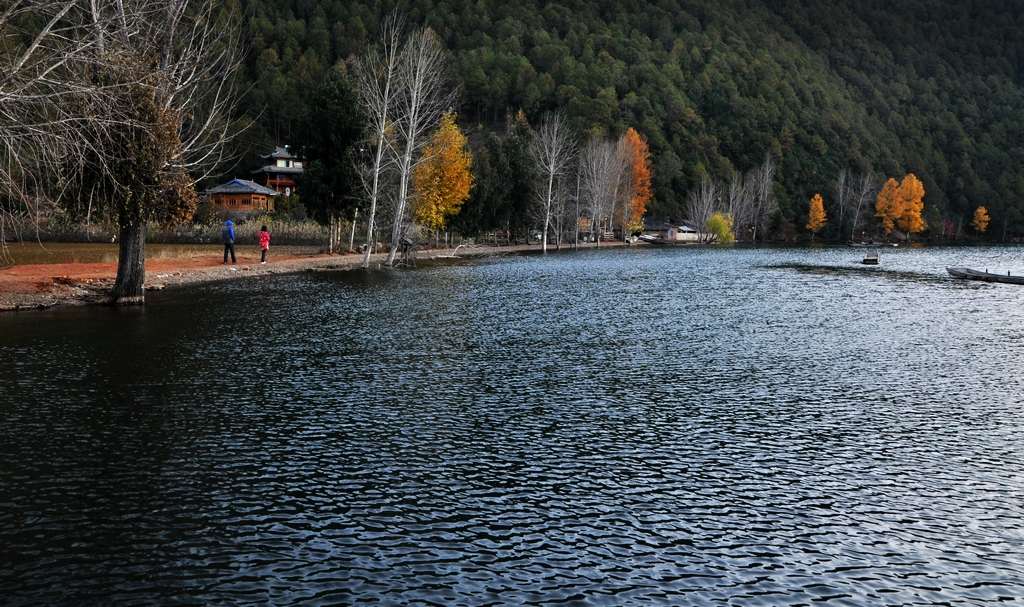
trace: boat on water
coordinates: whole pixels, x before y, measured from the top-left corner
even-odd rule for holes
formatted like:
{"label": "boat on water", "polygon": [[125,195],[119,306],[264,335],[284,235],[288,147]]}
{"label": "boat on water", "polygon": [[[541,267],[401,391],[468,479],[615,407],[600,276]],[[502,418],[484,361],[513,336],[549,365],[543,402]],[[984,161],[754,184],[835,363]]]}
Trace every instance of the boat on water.
{"label": "boat on water", "polygon": [[969,268],[959,267],[948,267],[947,272],[954,278],[1000,283],[1024,285],[1024,276],[1017,276],[1011,275],[1009,271],[1005,274],[993,273],[986,271],[981,271]]}
{"label": "boat on water", "polygon": [[866,253],[861,263],[864,265],[879,265],[880,259],[880,254],[878,250]]}
{"label": "boat on water", "polygon": [[849,242],[848,246],[856,248],[876,248],[885,247],[898,248],[900,244],[896,243],[887,243],[865,242]]}

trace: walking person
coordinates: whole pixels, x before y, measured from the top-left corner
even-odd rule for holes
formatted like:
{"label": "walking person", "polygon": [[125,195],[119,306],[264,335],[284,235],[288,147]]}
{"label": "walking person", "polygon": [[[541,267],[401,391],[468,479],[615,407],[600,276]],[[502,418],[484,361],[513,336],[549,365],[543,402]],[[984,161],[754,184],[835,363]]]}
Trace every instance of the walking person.
{"label": "walking person", "polygon": [[267,264],[266,259],[269,248],[271,236],[266,225],[263,225],[259,234],[259,244],[261,251],[261,264]]}
{"label": "walking person", "polygon": [[234,225],[231,219],[227,219],[222,228],[221,235],[222,241],[224,244],[224,253],[223,264],[227,264],[229,252],[231,259],[231,263],[236,265],[236,259],[234,246],[235,234]]}

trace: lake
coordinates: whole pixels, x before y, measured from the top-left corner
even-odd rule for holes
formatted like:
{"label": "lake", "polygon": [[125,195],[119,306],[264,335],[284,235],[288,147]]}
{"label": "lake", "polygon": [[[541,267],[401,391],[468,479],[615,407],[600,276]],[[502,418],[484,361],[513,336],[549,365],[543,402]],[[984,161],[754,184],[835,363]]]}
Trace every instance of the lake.
{"label": "lake", "polygon": [[0,594],[6,604],[220,603],[362,604],[981,605],[1024,600],[1024,288],[955,281],[944,274],[950,264],[1024,272],[1024,248],[885,249],[879,268],[861,268],[857,249],[634,249],[500,259],[411,270],[262,277],[152,293],[145,309],[80,308],[0,315]]}

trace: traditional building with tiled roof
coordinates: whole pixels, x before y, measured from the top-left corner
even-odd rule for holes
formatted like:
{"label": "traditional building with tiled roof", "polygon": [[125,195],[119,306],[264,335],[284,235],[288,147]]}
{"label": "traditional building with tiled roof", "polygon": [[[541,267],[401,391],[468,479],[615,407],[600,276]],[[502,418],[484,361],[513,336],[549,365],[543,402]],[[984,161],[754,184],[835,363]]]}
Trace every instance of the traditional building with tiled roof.
{"label": "traditional building with tiled roof", "polygon": [[252,172],[254,176],[254,180],[267,187],[273,189],[277,192],[288,197],[297,192],[297,181],[304,171],[302,160],[291,152],[289,146],[277,146],[273,152],[260,157],[266,163]]}

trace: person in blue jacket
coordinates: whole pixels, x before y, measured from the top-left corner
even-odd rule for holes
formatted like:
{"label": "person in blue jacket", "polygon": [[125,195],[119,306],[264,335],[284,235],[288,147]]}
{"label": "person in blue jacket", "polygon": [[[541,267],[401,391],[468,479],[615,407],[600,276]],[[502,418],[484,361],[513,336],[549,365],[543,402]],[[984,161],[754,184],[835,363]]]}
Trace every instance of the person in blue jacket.
{"label": "person in blue jacket", "polygon": [[224,259],[223,264],[227,264],[229,252],[230,254],[232,264],[236,264],[236,259],[234,246],[235,234],[234,225],[231,219],[227,219],[222,228],[221,235],[224,246]]}

